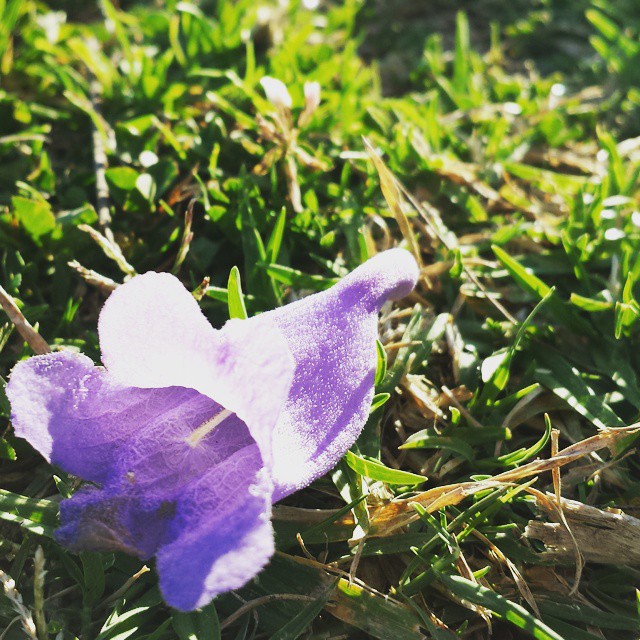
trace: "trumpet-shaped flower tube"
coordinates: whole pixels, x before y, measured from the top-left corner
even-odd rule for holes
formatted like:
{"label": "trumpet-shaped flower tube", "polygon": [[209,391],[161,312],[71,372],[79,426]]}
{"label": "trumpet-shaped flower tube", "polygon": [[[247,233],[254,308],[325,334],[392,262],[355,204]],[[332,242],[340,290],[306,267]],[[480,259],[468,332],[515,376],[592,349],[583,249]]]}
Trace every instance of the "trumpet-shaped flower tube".
{"label": "trumpet-shaped flower tube", "polygon": [[306,485],[332,468],[356,439],[366,420],[372,397],[376,360],[377,313],[385,300],[403,297],[411,291],[418,276],[416,263],[407,251],[396,249],[377,255],[329,290],[248,320],[230,320],[220,331],[212,328],[189,292],[171,275],[151,272],[134,278],[111,294],[100,315],[99,332],[104,367],[97,367],[85,356],[65,351],[31,358],[15,365],[7,389],[16,434],[27,439],[48,461],[91,483],[61,504],[61,524],[56,538],[71,550],[122,551],[145,559],[156,556],[161,589],[167,603],[183,611],[201,607],[222,592],[242,586],[266,565],[274,550],[270,516],[272,503]]}

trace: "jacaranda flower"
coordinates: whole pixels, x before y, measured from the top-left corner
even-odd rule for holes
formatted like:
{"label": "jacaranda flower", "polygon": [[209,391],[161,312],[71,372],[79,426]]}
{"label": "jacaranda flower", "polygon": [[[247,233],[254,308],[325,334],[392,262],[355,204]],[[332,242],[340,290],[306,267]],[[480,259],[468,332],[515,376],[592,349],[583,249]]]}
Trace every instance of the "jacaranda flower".
{"label": "jacaranda flower", "polygon": [[174,276],[150,272],[133,278],[110,295],[99,317],[99,333],[104,369],[82,355],[66,351],[33,357],[17,364],[7,387],[16,434],[27,439],[47,460],[90,483],[62,503],[58,541],[73,551],[123,551],[145,559],[156,556],[161,589],[167,603],[184,611],[204,606],[220,592],[241,587],[267,563],[275,548],[270,520],[271,504],[301,488],[331,469],[356,439],[367,418],[373,393],[378,311],[385,300],[399,298],[411,292],[419,271],[410,253],[397,248],[375,256],[329,290],[247,320],[229,320],[221,330],[212,329],[195,300]]}

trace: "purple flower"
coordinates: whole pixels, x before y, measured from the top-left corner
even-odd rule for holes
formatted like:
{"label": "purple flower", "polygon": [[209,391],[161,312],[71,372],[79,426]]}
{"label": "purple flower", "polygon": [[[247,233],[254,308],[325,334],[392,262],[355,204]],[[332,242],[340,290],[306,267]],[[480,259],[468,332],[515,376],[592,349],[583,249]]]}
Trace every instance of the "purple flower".
{"label": "purple flower", "polygon": [[104,368],[95,366],[87,357],[66,351],[33,357],[16,365],[7,388],[16,435],[26,438],[48,461],[91,483],[61,504],[61,525],[56,538],[71,550],[123,551],[145,559],[155,555],[165,602],[184,611],[203,606],[219,593],[242,586],[266,564],[275,549],[270,521],[271,504],[303,487],[332,468],[356,439],[366,420],[373,393],[378,312],[383,302],[409,294],[419,273],[410,253],[396,248],[372,258],[331,289],[248,320],[229,320],[221,330],[213,329],[188,291],[172,275],[153,272],[138,276],[116,290],[105,303],[98,322]]}

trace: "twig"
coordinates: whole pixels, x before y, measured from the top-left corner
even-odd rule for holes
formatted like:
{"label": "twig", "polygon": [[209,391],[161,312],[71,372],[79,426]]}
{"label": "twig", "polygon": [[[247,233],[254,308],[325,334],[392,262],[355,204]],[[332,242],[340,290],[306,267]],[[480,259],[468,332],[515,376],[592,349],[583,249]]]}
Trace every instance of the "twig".
{"label": "twig", "polygon": [[77,228],[82,231],[88,233],[91,237],[100,247],[106,256],[115,262],[122,272],[127,276],[135,276],[136,272],[133,266],[128,263],[117,243],[90,226],[85,224],[80,224]]}
{"label": "twig", "polygon": [[316,559],[309,551],[306,546],[303,539],[299,531],[296,535],[296,537],[297,541],[304,555],[308,558],[315,561]]}
{"label": "twig", "polygon": [[385,351],[395,351],[404,348],[408,347],[419,346],[423,344],[422,341],[404,341],[406,342],[401,342],[386,344],[384,346]]}
{"label": "twig", "polygon": [[295,159],[291,154],[287,154],[285,158],[284,167],[289,196],[294,212],[299,213],[303,211],[303,207],[301,199],[301,193],[299,183],[297,167]]}
{"label": "twig", "polygon": [[[362,580],[356,577],[332,564],[327,564],[308,558],[304,558],[296,556],[294,560],[300,564],[304,564],[345,579],[351,584],[355,584],[364,590],[371,594],[392,602],[401,603],[400,601],[375,589]],[[284,553],[276,551],[276,555],[287,556]]]}
{"label": "twig", "polygon": [[[103,139],[101,133],[92,121],[92,142],[93,148],[94,170],[96,178],[96,206],[99,224],[105,235],[111,243],[115,244],[115,240],[112,232],[110,228],[111,216],[109,205],[110,194],[106,177],[107,157]],[[100,107],[101,97],[101,88],[97,79],[90,82],[89,95],[92,106],[96,113],[101,117]]]}
{"label": "twig", "polygon": [[42,547],[38,546],[35,553],[34,560],[34,612],[35,624],[37,629],[37,633],[40,640],[48,640],[49,636],[44,610],[44,578],[46,574],[45,567],[45,560]]}
{"label": "twig", "polygon": [[[573,500],[561,498],[563,512],[570,525],[583,557],[589,562],[601,564],[640,566],[640,553],[637,542],[640,532],[640,520],[618,510],[604,510]],[[560,522],[555,493],[532,493],[536,499],[537,505],[556,522],[544,522],[540,520],[530,520],[525,529],[524,534],[526,538],[540,541],[547,547],[540,557],[555,562],[575,558],[575,544],[570,535],[566,526]]]}
{"label": "twig", "polygon": [[106,293],[110,293],[117,288],[118,283],[111,279],[93,270],[88,269],[75,260],[66,263],[74,270],[89,284],[96,287]]}
{"label": "twig", "polygon": [[482,541],[489,549],[489,552],[495,556],[499,561],[505,564],[510,572],[518,590],[523,598],[529,605],[538,618],[542,617],[532,592],[521,573],[515,565],[502,551],[480,532],[475,529],[471,529],[471,534]]}
{"label": "twig", "polygon": [[177,274],[189,251],[194,235],[192,231],[193,210],[196,200],[192,199],[189,204],[185,213],[184,227],[180,246],[172,269],[172,273]]}
{"label": "twig", "polygon": [[75,584],[63,589],[55,594],[51,595],[45,599],[45,603],[47,603],[63,597],[75,591],[80,588],[80,584]]}
{"label": "twig", "polygon": [[359,565],[367,538],[366,534],[360,539],[355,553],[351,564],[349,570],[349,580],[351,586],[356,577],[356,573]]}
{"label": "twig", "polygon": [[47,343],[28,321],[15,303],[14,299],[8,294],[4,288],[0,286],[0,304],[19,333],[34,352],[39,355],[50,353],[51,349]]}

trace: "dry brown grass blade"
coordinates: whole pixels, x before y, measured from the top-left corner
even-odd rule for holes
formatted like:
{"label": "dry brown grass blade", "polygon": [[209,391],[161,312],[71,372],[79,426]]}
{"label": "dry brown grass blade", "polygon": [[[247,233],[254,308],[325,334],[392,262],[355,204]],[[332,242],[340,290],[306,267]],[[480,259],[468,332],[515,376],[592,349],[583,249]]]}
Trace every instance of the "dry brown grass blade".
{"label": "dry brown grass blade", "polygon": [[113,242],[105,235],[86,224],[81,224],[76,228],[88,234],[101,249],[106,256],[115,262],[122,272],[129,278],[137,274],[134,267],[127,261],[118,244],[114,240]]}
{"label": "dry brown grass blade", "polygon": [[[552,477],[557,509],[560,520],[565,527],[572,541],[575,554],[575,572],[574,581],[569,595],[574,595],[578,590],[583,567],[584,563],[584,559],[580,551],[580,548],[563,511],[562,505],[560,469],[556,468],[552,470]],[[557,455],[558,450],[559,432],[556,428],[551,431],[551,449],[552,457]],[[549,414],[545,414],[545,421],[550,422]]]}
{"label": "dry brown grass blade", "polygon": [[[275,505],[273,511],[273,519],[278,521],[287,522],[293,522],[302,527],[310,527],[317,525],[334,516],[340,510],[336,509],[311,509],[281,505]],[[344,526],[356,525],[351,511],[333,522]]]}
{"label": "dry brown grass blade", "polygon": [[[457,570],[462,577],[477,585],[480,584],[473,572],[461,550],[460,549],[460,554],[455,563]],[[492,612],[488,609],[482,606],[468,602],[462,600],[461,604],[466,607],[475,612],[484,620],[488,627],[489,635],[492,633],[492,627],[491,618]],[[488,586],[486,583],[481,586]]]}
{"label": "dry brown grass blade", "polygon": [[[380,177],[380,185],[385,198],[398,221],[402,234],[409,242],[412,251],[418,260],[418,264],[422,267],[418,246],[409,226],[409,222],[402,209],[401,203],[405,198],[424,220],[429,230],[450,252],[458,247],[458,242],[453,233],[446,228],[437,210],[430,205],[418,202],[404,185],[387,167],[366,138],[363,138],[366,149],[373,162]],[[500,302],[490,295],[486,288],[478,279],[476,275],[463,260],[461,265],[468,277],[503,316],[510,322],[517,325],[519,323]]]}
{"label": "dry brown grass blade", "polygon": [[388,535],[396,529],[409,523],[417,518],[412,505],[417,502],[431,513],[444,507],[458,504],[467,497],[481,491],[516,482],[563,466],[605,447],[613,446],[618,439],[640,429],[636,426],[610,429],[565,448],[555,456],[545,460],[537,460],[512,470],[497,475],[490,479],[476,482],[464,482],[432,488],[413,497],[392,501],[372,511],[370,535],[381,536]]}
{"label": "dry brown grass blade", "polygon": [[193,209],[197,199],[192,199],[189,203],[186,212],[185,212],[183,232],[179,248],[176,256],[172,270],[172,274],[178,274],[181,266],[186,258],[190,249],[191,243],[194,237],[194,234],[192,230],[193,216]]}
{"label": "dry brown grass blade", "polygon": [[117,282],[93,270],[86,268],[75,260],[66,263],[84,279],[87,284],[94,286],[101,290],[104,293],[108,295],[119,286]]}
{"label": "dry brown grass blade", "polygon": [[495,558],[506,566],[510,572],[516,586],[523,599],[527,602],[538,618],[540,618],[540,612],[532,592],[524,578],[513,562],[497,547],[491,541],[474,528],[472,535],[482,541],[489,549]]}
{"label": "dry brown grass blade", "polygon": [[[396,187],[423,219],[431,233],[449,250],[454,250],[458,248],[458,242],[453,233],[446,228],[437,210],[432,206],[427,203],[422,203],[417,200],[402,183],[401,181],[391,174]],[[519,324],[517,320],[494,296],[490,295],[486,288],[480,281],[464,259],[461,264],[467,276],[471,281],[484,295],[487,300],[510,322],[515,325]]]}
{"label": "dry brown grass blade", "polygon": [[244,604],[220,623],[220,629],[223,630],[247,613],[261,606],[272,602],[292,600],[306,602],[312,602],[316,599],[311,596],[300,594],[271,594],[259,597]]}
{"label": "dry brown grass blade", "polygon": [[444,507],[458,504],[467,497],[481,491],[494,488],[499,484],[492,480],[477,482],[466,482],[440,486],[421,493],[413,497],[389,502],[373,510],[371,517],[371,528],[369,534],[375,536],[382,536],[389,535],[398,528],[414,521],[417,517],[411,505],[416,502],[420,504],[430,513]]}
{"label": "dry brown grass blade", "polygon": [[150,571],[149,567],[144,565],[140,569],[127,579],[124,584],[113,593],[108,596],[97,605],[96,606],[97,609],[105,608],[111,603],[123,596],[128,590],[141,576]]}
{"label": "dry brown grass blade", "polygon": [[27,320],[16,304],[14,300],[3,287],[0,286],[0,304],[19,333],[36,355],[48,354],[51,350],[48,344]]}
{"label": "dry brown grass blade", "polygon": [[640,425],[634,424],[633,426],[608,429],[559,451],[557,455],[545,460],[537,460],[510,471],[505,472],[494,477],[493,480],[508,481],[515,481],[563,466],[580,458],[595,452],[601,449],[611,447],[621,438],[640,429]]}
{"label": "dry brown grass blade", "polygon": [[419,247],[408,219],[402,208],[403,196],[397,184],[397,180],[370,143],[364,136],[363,141],[367,152],[373,163],[379,176],[381,189],[386,201],[394,215],[399,226],[402,234],[406,241],[420,268],[423,266]]}
{"label": "dry brown grass blade", "polygon": [[326,564],[313,558],[305,558],[298,556],[292,556],[276,550],[276,554],[287,558],[291,561],[299,564],[308,566],[321,571],[327,574],[331,574],[340,578],[348,584],[353,584],[376,597],[380,597],[397,604],[404,606],[399,600],[388,595],[382,593],[360,579],[339,568],[333,564]]}

